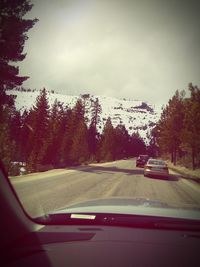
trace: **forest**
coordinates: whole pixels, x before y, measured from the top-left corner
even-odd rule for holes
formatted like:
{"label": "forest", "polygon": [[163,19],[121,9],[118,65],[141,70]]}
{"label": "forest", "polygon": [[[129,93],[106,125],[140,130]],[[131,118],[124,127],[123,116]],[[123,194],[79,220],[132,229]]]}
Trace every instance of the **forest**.
{"label": "forest", "polygon": [[156,126],[152,131],[151,138],[151,146],[153,151],[158,155],[163,156],[170,159],[175,166],[177,163],[189,168],[195,169],[200,167],[200,88],[190,82],[188,86],[188,91],[183,90],[181,91],[176,91],[173,97],[169,100],[167,105],[163,109],[161,117]]}
{"label": "forest", "polygon": [[56,168],[86,164],[93,162],[111,161],[135,156],[146,152],[146,145],[137,132],[130,136],[124,125],[119,125],[114,128],[111,121],[110,117],[108,117],[102,133],[98,133],[97,129],[97,125],[100,119],[101,107],[97,98],[92,102],[91,117],[91,121],[88,123],[85,113],[85,108],[83,98],[79,99],[74,107],[70,108],[55,100],[54,104],[50,107],[48,101],[46,88],[40,91],[35,104],[29,111],[25,110],[22,114],[16,110],[15,105],[4,110],[3,128],[0,141],[5,150],[1,151],[3,157],[4,165],[6,165],[8,172],[12,175],[16,175],[20,174],[20,162],[26,166],[26,172],[42,171]]}

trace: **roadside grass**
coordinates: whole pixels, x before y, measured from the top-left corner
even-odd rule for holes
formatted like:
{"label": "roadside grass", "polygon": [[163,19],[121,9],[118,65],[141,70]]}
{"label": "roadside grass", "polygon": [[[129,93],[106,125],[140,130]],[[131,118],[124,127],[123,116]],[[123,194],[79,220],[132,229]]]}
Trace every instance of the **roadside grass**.
{"label": "roadside grass", "polygon": [[180,165],[175,165],[173,164],[169,161],[167,161],[168,166],[171,170],[175,171],[180,174],[184,177],[190,179],[188,178],[195,179],[200,179],[200,170],[199,168],[195,170],[190,169]]}

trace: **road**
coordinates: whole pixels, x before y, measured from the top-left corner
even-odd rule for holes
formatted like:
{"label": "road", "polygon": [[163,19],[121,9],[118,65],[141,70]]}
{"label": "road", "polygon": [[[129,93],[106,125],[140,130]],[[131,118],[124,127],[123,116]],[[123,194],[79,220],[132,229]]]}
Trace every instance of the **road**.
{"label": "road", "polygon": [[20,177],[12,178],[11,181],[18,195],[26,210],[33,218],[57,209],[64,208],[69,205],[93,199],[104,198],[145,198],[162,201],[174,206],[183,207],[200,207],[200,185],[192,181],[182,178],[178,175],[173,173],[166,180],[160,177],[148,178],[143,176],[143,169],[135,167],[135,160],[123,160],[107,163],[95,164],[79,167],[75,169],[70,169],[54,170],[43,173],[29,175]]}

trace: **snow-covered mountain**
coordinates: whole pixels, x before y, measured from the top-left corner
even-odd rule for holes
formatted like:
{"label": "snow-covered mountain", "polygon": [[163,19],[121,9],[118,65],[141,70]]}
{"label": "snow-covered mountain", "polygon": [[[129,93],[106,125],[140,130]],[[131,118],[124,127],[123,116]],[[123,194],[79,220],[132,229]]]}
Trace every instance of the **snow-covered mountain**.
{"label": "snow-covered mountain", "polygon": [[[125,125],[126,128],[130,134],[138,131],[144,141],[148,143],[148,135],[153,127],[154,127],[156,122],[159,120],[162,108],[162,105],[154,105],[144,101],[125,99],[118,99],[116,98],[103,96],[86,94],[78,96],[72,96],[60,94],[48,91],[47,93],[49,104],[52,105],[56,99],[62,103],[72,108],[76,103],[79,98],[84,98],[86,109],[86,115],[88,119],[88,124],[90,121],[90,115],[91,103],[98,98],[102,109],[100,116],[100,121],[98,125],[98,131],[102,132],[103,128],[108,117],[111,117],[112,123],[115,128],[119,124]],[[11,91],[7,91],[7,94],[11,94],[16,96],[15,104],[17,109],[22,111],[26,109],[27,111],[35,104],[37,96],[40,94],[40,91],[35,90],[31,91],[23,91],[13,90]]]}

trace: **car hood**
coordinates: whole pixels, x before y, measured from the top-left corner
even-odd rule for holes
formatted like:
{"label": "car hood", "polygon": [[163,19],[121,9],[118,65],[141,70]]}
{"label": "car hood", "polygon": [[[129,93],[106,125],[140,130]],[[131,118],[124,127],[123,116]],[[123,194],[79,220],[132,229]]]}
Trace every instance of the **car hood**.
{"label": "car hood", "polygon": [[100,213],[117,214],[121,214],[149,216],[161,217],[178,218],[200,220],[200,209],[197,207],[193,207],[186,205],[180,208],[166,203],[158,200],[151,200],[147,198],[135,198],[131,199],[119,198],[109,198],[105,199],[99,199],[91,200],[75,204],[67,207],[63,209],[60,209],[52,213],[60,213],[68,213],[66,214],[73,213],[93,213],[95,214]]}

